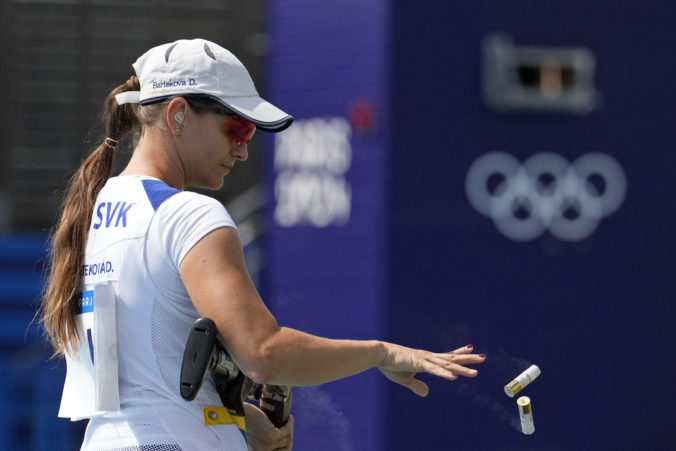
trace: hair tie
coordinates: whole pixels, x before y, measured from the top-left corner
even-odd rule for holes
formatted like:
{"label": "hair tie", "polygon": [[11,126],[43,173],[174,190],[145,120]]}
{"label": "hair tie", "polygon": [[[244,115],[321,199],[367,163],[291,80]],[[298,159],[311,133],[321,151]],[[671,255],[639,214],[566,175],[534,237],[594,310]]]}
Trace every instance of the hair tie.
{"label": "hair tie", "polygon": [[120,142],[118,141],[108,137],[106,137],[104,141],[104,144],[110,148],[113,149],[115,149],[116,145]]}

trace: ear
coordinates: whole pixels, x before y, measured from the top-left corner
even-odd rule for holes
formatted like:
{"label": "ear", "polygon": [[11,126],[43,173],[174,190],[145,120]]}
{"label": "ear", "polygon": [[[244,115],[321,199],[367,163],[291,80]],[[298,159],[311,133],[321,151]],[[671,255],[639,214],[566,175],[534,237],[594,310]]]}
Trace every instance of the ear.
{"label": "ear", "polygon": [[167,108],[165,120],[169,130],[176,135],[180,135],[184,126],[186,117],[185,113],[188,107],[188,105],[184,98],[178,97],[171,100]]}

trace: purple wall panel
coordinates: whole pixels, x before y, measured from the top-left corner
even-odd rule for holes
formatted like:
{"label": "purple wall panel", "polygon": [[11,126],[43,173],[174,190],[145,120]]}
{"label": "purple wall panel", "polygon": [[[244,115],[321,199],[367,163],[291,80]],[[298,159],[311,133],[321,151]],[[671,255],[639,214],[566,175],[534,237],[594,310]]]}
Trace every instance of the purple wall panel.
{"label": "purple wall panel", "polygon": [[[334,337],[384,338],[415,347],[445,350],[472,343],[489,357],[477,379],[451,383],[423,375],[432,392],[424,399],[385,381],[375,372],[300,392],[297,449],[340,450],[411,450],[415,449],[522,450],[672,449],[674,441],[674,334],[675,209],[669,205],[674,185],[674,60],[668,43],[675,40],[676,9],[665,0],[644,4],[606,0],[557,2],[483,0],[476,2],[298,1],[270,2],[271,51],[268,86],[274,100],[300,119],[295,126],[308,133],[294,138],[294,149],[313,138],[311,120],[318,118],[351,119],[355,99],[365,99],[374,119],[373,129],[364,134],[350,121],[350,168],[330,174],[351,187],[349,221],[318,228],[305,224],[281,228],[274,214],[279,205],[278,179],[285,170],[307,175],[308,166],[275,164],[275,150],[266,157],[269,207],[267,298],[283,324]],[[505,151],[522,164],[536,153],[549,151],[570,162],[596,151],[613,157],[626,174],[627,194],[620,208],[583,239],[566,242],[548,231],[530,241],[513,241],[470,204],[464,185],[471,163],[491,151]],[[544,48],[584,47],[596,55],[595,87],[603,97],[602,107],[588,115],[492,112],[482,101],[482,40],[494,32],[509,33],[517,45]],[[501,388],[531,363],[540,365],[543,375],[522,393],[532,398],[536,433],[530,436],[521,435],[515,402]]]}
{"label": "purple wall panel", "polygon": [[[356,0],[335,2],[299,1],[269,2],[269,29],[272,47],[268,64],[269,78],[267,84],[272,100],[296,118],[296,123],[280,136],[270,139],[266,159],[267,210],[266,251],[267,268],[264,287],[266,300],[282,325],[333,338],[384,338],[384,248],[386,237],[386,105],[387,75],[385,70],[387,13],[385,1]],[[376,370],[361,375],[316,387],[296,389],[292,412],[296,415],[296,448],[320,450],[381,450],[384,415],[382,398],[384,379]]]}

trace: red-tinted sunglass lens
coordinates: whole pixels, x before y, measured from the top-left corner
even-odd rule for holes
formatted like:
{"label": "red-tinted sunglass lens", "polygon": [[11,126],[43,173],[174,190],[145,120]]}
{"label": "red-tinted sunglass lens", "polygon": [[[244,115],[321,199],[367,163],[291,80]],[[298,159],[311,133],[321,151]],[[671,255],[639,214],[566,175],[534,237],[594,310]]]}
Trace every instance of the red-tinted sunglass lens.
{"label": "red-tinted sunglass lens", "polygon": [[227,121],[224,127],[227,134],[233,138],[239,147],[240,145],[249,141],[252,137],[256,129],[255,124],[252,123],[242,118],[232,118]]}

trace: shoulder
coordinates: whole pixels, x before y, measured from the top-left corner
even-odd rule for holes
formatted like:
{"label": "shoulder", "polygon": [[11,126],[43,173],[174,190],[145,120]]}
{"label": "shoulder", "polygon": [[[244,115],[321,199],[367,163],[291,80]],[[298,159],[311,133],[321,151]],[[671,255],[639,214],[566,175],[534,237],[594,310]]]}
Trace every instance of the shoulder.
{"label": "shoulder", "polygon": [[218,200],[202,194],[186,191],[180,191],[165,198],[155,212],[149,231],[149,246],[153,249],[161,249],[168,252],[177,268],[189,250],[204,237],[216,229],[228,227],[237,230],[236,224],[225,208]]}
{"label": "shoulder", "polygon": [[198,234],[205,233],[216,227],[229,226],[237,229],[236,224],[224,206],[217,200],[206,195],[187,191],[181,191],[167,197],[157,209],[155,222],[166,227],[174,227],[178,231],[193,231]]}
{"label": "shoulder", "polygon": [[194,192],[188,191],[184,191],[171,187],[161,180],[148,178],[140,181],[147,198],[154,211],[159,213],[178,209],[198,209],[206,207],[210,209],[225,210],[222,204],[212,197]]}
{"label": "shoulder", "polygon": [[163,181],[156,179],[142,179],[140,182],[147,198],[154,210],[157,211],[162,203],[171,197],[182,192],[175,188],[170,187]]}
{"label": "shoulder", "polygon": [[184,212],[195,212],[197,211],[228,214],[222,203],[214,198],[203,194],[187,191],[180,191],[169,196],[162,202],[162,206],[157,211],[165,214],[169,211],[174,210],[180,210]]}

